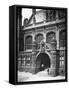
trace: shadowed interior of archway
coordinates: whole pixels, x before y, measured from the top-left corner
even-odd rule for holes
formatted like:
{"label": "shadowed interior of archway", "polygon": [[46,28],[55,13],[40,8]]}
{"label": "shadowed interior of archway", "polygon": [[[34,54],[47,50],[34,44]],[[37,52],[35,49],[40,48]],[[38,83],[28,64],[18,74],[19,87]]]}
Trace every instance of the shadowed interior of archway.
{"label": "shadowed interior of archway", "polygon": [[42,71],[48,68],[50,68],[50,59],[48,55],[49,54],[44,53],[40,53],[37,57],[36,62],[36,72]]}

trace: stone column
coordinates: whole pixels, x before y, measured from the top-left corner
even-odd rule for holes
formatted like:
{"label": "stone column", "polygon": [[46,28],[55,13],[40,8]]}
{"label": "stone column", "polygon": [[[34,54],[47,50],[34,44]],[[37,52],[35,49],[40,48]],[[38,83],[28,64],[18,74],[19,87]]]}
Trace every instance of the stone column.
{"label": "stone column", "polygon": [[46,32],[44,32],[44,42],[46,42]]}
{"label": "stone column", "polygon": [[57,44],[57,50],[59,50],[59,31],[57,26],[56,36]]}
{"label": "stone column", "polygon": [[35,53],[36,55],[36,43],[34,39],[34,35],[33,37],[32,48],[32,54],[31,67],[31,73],[34,74],[35,72],[36,64],[35,63],[36,57]]}
{"label": "stone column", "polygon": [[32,52],[32,56],[31,67],[31,73],[34,74],[35,74],[36,64],[36,56],[34,51]]}
{"label": "stone column", "polygon": [[57,40],[53,40],[51,43],[51,53],[52,57],[51,62],[51,67],[50,74],[53,76],[57,76],[59,71],[58,69],[59,65],[59,58],[58,53],[56,49],[57,42],[55,41]]}
{"label": "stone column", "polygon": [[36,34],[32,33],[32,38],[33,36],[32,41],[33,43],[35,40],[35,35]]}
{"label": "stone column", "polygon": [[56,20],[60,19],[59,18],[58,14],[58,10],[56,10]]}

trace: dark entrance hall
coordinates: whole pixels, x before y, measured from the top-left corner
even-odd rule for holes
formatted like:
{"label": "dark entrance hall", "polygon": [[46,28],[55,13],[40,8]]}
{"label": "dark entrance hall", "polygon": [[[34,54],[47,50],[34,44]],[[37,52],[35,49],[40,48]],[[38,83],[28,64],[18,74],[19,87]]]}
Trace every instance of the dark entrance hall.
{"label": "dark entrance hall", "polygon": [[36,67],[37,71],[36,69],[37,72],[42,71],[50,67],[50,60],[49,56],[45,53],[41,53],[37,56],[36,63]]}

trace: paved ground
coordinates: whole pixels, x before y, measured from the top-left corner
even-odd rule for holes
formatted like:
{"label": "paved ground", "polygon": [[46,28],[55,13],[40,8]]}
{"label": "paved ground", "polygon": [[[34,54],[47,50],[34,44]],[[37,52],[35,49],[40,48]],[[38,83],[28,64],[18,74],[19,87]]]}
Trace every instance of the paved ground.
{"label": "paved ground", "polygon": [[27,72],[19,72],[18,70],[18,82],[22,82],[25,81],[23,82],[28,81],[35,81],[48,80],[54,80],[65,79],[65,77],[63,76],[57,76],[55,77],[49,76],[46,70],[42,71],[37,73],[38,74],[34,74]]}

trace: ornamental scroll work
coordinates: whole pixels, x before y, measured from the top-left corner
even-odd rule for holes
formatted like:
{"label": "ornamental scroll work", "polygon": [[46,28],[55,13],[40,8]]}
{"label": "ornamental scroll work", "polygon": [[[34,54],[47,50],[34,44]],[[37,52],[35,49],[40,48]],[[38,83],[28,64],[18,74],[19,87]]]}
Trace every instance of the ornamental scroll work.
{"label": "ornamental scroll work", "polygon": [[60,24],[62,25],[58,25],[58,29],[65,29],[65,24]]}
{"label": "ornamental scroll work", "polygon": [[54,40],[50,43],[47,43],[43,41],[41,41],[40,45],[40,49],[43,50],[56,50],[56,40]]}
{"label": "ornamental scroll work", "polygon": [[[46,43],[46,42],[42,40],[40,43],[41,44],[38,44],[35,42],[34,41],[32,47],[33,51],[39,50],[38,49],[40,49],[40,51],[45,52],[43,51],[50,50],[56,50],[56,44],[57,46],[56,40],[51,41],[50,43]],[[38,46],[40,47],[37,49],[37,45]]]}
{"label": "ornamental scroll work", "polygon": [[52,49],[51,46],[52,45],[43,41],[41,41],[40,46],[41,51],[50,50]]}

